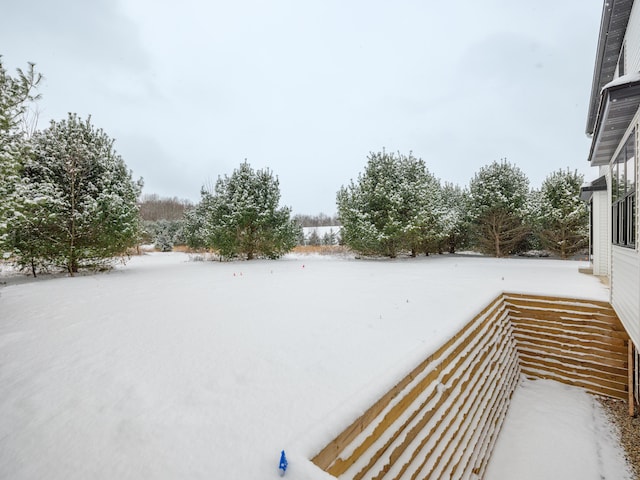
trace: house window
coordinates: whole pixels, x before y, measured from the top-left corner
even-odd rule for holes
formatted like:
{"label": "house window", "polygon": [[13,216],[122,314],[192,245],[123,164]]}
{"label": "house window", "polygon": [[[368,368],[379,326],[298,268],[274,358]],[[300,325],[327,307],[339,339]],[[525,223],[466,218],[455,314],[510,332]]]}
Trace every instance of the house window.
{"label": "house window", "polygon": [[635,248],[636,238],[636,174],[635,129],[629,137],[612,165],[612,243],[623,247]]}

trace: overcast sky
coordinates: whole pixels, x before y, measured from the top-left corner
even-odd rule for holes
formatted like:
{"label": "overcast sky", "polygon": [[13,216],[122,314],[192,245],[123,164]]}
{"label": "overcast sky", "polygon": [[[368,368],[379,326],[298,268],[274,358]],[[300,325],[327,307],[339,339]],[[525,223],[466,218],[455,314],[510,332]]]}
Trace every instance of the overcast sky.
{"label": "overcast sky", "polygon": [[536,189],[548,174],[560,168],[578,169],[589,181],[597,176],[586,163],[590,141],[584,133],[603,0],[460,0],[449,2],[426,0],[316,0],[233,1],[173,0],[23,0],[3,2],[0,8],[0,51],[5,66],[11,73],[31,60],[46,77],[41,89],[39,128],[74,111],[106,131],[136,178],[144,177],[144,192],[199,201],[201,185],[214,183],[219,175],[229,175],[246,158],[253,168],[270,168],[280,181],[281,204],[291,206],[294,213],[335,213],[335,192],[363,171],[370,151],[398,151],[422,158],[436,177],[465,187],[479,168],[503,157],[520,167]]}

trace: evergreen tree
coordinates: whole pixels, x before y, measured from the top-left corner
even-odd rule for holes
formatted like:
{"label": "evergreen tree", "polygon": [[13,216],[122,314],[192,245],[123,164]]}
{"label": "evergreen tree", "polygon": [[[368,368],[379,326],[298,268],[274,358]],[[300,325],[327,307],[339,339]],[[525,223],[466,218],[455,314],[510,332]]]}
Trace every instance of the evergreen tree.
{"label": "evergreen tree", "polygon": [[0,250],[10,250],[7,240],[8,231],[7,226],[9,221],[17,215],[16,211],[19,207],[19,200],[16,195],[16,187],[20,180],[20,169],[28,152],[27,138],[20,126],[28,112],[29,105],[39,99],[39,95],[34,94],[42,78],[41,74],[36,73],[34,64],[30,62],[26,72],[18,68],[16,77],[9,75],[2,63],[2,58],[0,55],[0,200]]}
{"label": "evergreen tree", "polygon": [[154,244],[156,248],[163,252],[169,252],[173,250],[174,245],[179,244],[184,244],[184,239],[182,238],[184,218],[184,212],[183,217],[178,220],[170,220],[162,219],[154,221],[146,220],[142,220],[142,241]]}
{"label": "evergreen tree", "polygon": [[189,245],[193,247],[203,247],[216,249],[224,259],[244,255],[248,260],[260,255],[269,258],[277,258],[294,248],[300,233],[300,226],[290,219],[290,208],[278,206],[280,199],[279,183],[269,170],[253,170],[245,160],[232,174],[218,179],[213,193],[203,190],[201,203],[187,214],[185,222],[186,237]]}
{"label": "evergreen tree", "polygon": [[384,151],[370,154],[364,173],[359,175],[357,183],[352,181],[347,187],[342,187],[337,194],[337,204],[339,219],[343,227],[341,238],[347,246],[364,255],[383,255],[395,258],[400,251],[409,251],[414,255],[419,251],[427,251],[430,243],[436,241],[442,234],[441,221],[444,211],[439,183],[428,171],[423,161],[412,156],[390,154]]}
{"label": "evergreen tree", "polygon": [[335,233],[331,227],[330,230],[323,235],[322,242],[323,245],[327,245],[332,246],[337,244],[338,243],[336,231]]}
{"label": "evergreen tree", "polygon": [[52,185],[44,183],[32,183],[26,181],[18,183],[15,189],[16,199],[13,210],[10,215],[7,230],[6,244],[11,249],[13,262],[20,270],[29,269],[35,278],[38,270],[46,270],[51,264],[51,259],[56,257],[56,233],[59,222],[64,221],[58,214],[62,206],[61,198]]}
{"label": "evergreen tree", "polygon": [[83,121],[74,114],[69,114],[68,119],[58,122],[52,121],[50,127],[33,135],[31,156],[24,164],[19,191],[22,202],[29,209],[21,212],[28,220],[14,222],[10,228],[14,246],[19,250],[21,263],[41,261],[63,267],[72,275],[82,266],[98,266],[106,264],[114,256],[124,253],[127,248],[136,244],[139,232],[139,221],[137,201],[141,188],[141,181],[134,182],[122,159],[113,149],[113,141],[103,131],[92,126],[89,119]]}
{"label": "evergreen tree", "polygon": [[580,200],[580,190],[583,183],[583,176],[576,171],[572,172],[568,168],[567,171],[559,170],[547,176],[543,183],[539,194],[538,223],[540,227],[539,236],[543,246],[564,259],[569,257],[588,245],[588,212],[585,203]]}
{"label": "evergreen tree", "polygon": [[527,202],[529,194],[528,180],[524,173],[516,166],[502,160],[481,168],[470,182],[468,202],[468,213],[474,235],[475,244],[484,252],[499,257],[520,251],[530,229],[526,224],[527,210]]}
{"label": "evergreen tree", "polygon": [[321,241],[316,229],[315,229],[310,232],[307,242],[307,245],[312,246],[316,246],[320,245]]}
{"label": "evergreen tree", "polygon": [[201,202],[184,212],[183,233],[186,245],[193,249],[199,250],[207,248],[207,237],[205,225],[206,219],[206,198],[209,194],[203,189],[201,192]]}
{"label": "evergreen tree", "polygon": [[443,229],[444,237],[440,244],[440,250],[445,250],[450,253],[454,253],[468,242],[468,224],[466,216],[466,210],[468,193],[457,185],[446,182],[442,188],[442,195],[445,207],[445,213],[443,217]]}

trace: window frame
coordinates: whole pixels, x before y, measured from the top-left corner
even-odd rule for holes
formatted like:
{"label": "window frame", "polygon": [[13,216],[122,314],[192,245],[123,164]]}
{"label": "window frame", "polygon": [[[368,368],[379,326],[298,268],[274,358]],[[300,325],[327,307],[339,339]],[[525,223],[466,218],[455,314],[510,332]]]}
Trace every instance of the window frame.
{"label": "window frame", "polygon": [[[637,189],[635,176],[636,172],[636,129],[634,128],[626,140],[620,151],[611,164],[611,176],[612,180],[611,197],[611,224],[612,228],[611,239],[613,245],[636,249],[636,213],[637,209],[636,194]],[[627,177],[627,170],[631,170],[633,178],[630,183]],[[627,163],[633,163],[633,169],[627,169]]]}

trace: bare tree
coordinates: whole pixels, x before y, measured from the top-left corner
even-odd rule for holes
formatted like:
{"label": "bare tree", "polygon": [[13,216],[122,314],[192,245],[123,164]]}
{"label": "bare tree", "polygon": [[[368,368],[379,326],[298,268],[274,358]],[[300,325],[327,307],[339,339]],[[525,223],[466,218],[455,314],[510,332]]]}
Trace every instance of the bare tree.
{"label": "bare tree", "polygon": [[161,197],[156,194],[145,194],[140,201],[140,214],[142,219],[146,221],[171,220],[173,221],[182,219],[186,210],[193,206],[189,200],[179,199],[176,197]]}

